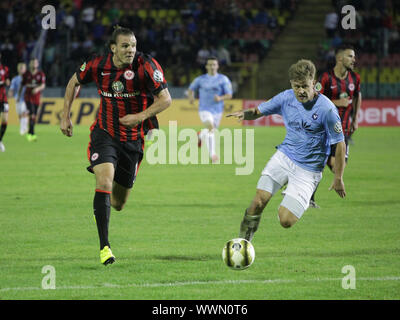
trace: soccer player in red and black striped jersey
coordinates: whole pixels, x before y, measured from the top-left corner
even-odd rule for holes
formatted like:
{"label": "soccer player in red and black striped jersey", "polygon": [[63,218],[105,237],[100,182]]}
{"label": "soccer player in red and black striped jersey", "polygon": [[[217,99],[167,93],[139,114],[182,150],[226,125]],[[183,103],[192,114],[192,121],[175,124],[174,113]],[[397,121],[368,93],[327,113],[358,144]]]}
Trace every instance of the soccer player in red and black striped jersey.
{"label": "soccer player in red and black striped jersey", "polygon": [[[360,85],[360,75],[354,72],[355,61],[356,61],[354,48],[350,45],[344,44],[337,48],[335,53],[336,63],[333,69],[327,71],[322,74],[317,85],[320,86],[320,92],[327,96],[336,105],[341,119],[343,132],[345,137],[346,149],[345,159],[347,164],[349,151],[349,138],[358,128],[357,116],[360,109],[362,99]],[[328,167],[334,172],[335,164],[335,146],[332,146],[330,155],[327,162]],[[318,208],[319,207],[315,202],[315,190],[310,202],[310,207]]]}
{"label": "soccer player in red and black striped jersey", "polygon": [[90,164],[88,170],[94,173],[96,178],[96,187],[93,205],[100,242],[100,262],[106,265],[115,261],[108,238],[108,230],[111,206],[118,211],[122,209],[127,200],[137,174],[138,168],[143,156],[144,138],[148,130],[158,127],[156,115],[171,105],[171,99],[164,76],[162,68],[154,58],[149,55],[136,51],[137,42],[134,34],[131,30],[117,26],[112,34],[109,46],[111,52],[106,55],[94,57],[82,64],[75,74],[71,78],[66,89],[64,101],[64,109],[61,121],[60,128],[64,135],[71,137],[73,128],[70,117],[72,103],[81,85],[91,82],[95,82],[100,96],[100,105],[97,117],[91,128],[90,139],[87,151]]}
{"label": "soccer player in red and black striped jersey", "polygon": [[1,61],[1,52],[0,55],[0,117],[1,121],[0,130],[0,152],[4,152],[5,151],[5,147],[2,141],[4,135],[6,131],[8,119],[8,115],[9,107],[6,92],[6,86],[10,86],[10,80],[9,71],[8,67],[2,64]]}
{"label": "soccer player in red and black striped jersey", "polygon": [[41,93],[45,88],[46,77],[43,71],[39,70],[39,62],[37,58],[31,58],[29,62],[29,70],[23,74],[22,81],[18,94],[17,101],[21,95],[23,87],[25,87],[25,91],[24,98],[29,114],[29,128],[27,136],[28,141],[36,141],[37,137],[35,133],[35,126],[37,118],[38,111],[40,105]]}

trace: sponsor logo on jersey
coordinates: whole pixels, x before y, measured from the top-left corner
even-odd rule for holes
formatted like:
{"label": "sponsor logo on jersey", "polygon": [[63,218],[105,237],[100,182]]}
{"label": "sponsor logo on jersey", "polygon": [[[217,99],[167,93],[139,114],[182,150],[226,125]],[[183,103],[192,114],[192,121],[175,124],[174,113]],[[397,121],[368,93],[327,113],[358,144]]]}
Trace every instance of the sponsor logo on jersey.
{"label": "sponsor logo on jersey", "polygon": [[81,65],[80,70],[81,71],[83,72],[85,70],[86,66],[86,62],[85,62]]}

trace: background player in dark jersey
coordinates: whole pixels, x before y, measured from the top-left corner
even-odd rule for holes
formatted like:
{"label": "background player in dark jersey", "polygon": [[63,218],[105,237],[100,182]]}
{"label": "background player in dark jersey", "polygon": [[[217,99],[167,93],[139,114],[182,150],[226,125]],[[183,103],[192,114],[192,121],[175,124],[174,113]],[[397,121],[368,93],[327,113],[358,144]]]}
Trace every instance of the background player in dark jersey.
{"label": "background player in dark jersey", "polygon": [[[323,73],[320,77],[319,82],[321,86],[320,92],[330,98],[337,108],[341,119],[343,132],[345,137],[346,149],[346,153],[345,158],[347,163],[349,151],[349,138],[358,128],[357,116],[360,109],[362,99],[360,87],[360,75],[354,72],[355,60],[355,52],[353,46],[344,44],[336,49],[336,63],[334,68]],[[330,155],[328,159],[327,164],[333,173],[335,165],[335,146],[332,146]],[[316,189],[310,200],[310,207],[319,208],[315,201]]]}
{"label": "background player in dark jersey", "polygon": [[104,265],[115,262],[115,258],[111,251],[108,239],[108,230],[110,214],[110,206],[117,210],[121,210],[126,202],[136,177],[137,171],[143,156],[144,138],[148,130],[159,127],[155,115],[167,108],[172,103],[162,69],[156,60],[150,56],[136,51],[137,42],[134,34],[131,30],[117,26],[112,35],[109,47],[112,53],[102,56],[96,56],[84,63],[71,78],[67,86],[64,101],[64,109],[61,121],[60,128],[64,135],[71,137],[73,128],[70,117],[70,112],[73,100],[80,85],[95,81],[100,95],[100,105],[98,115],[91,129],[90,140],[88,148],[88,156],[90,163],[88,170],[94,173],[96,178],[96,187],[93,205],[100,242],[100,260]]}
{"label": "background player in dark jersey", "polygon": [[1,52],[0,55],[0,117],[1,121],[0,132],[0,152],[4,152],[5,151],[5,147],[2,141],[4,135],[6,131],[8,119],[8,115],[9,107],[6,92],[6,86],[9,86],[10,84],[9,70],[7,66],[3,65],[1,62]]}
{"label": "background player in dark jersey", "polygon": [[25,91],[24,98],[29,114],[29,128],[27,136],[28,141],[36,141],[37,137],[35,133],[35,128],[36,120],[40,103],[41,93],[45,88],[45,83],[46,79],[45,75],[43,71],[39,70],[39,62],[37,58],[32,58],[29,62],[29,70],[23,74],[22,83],[19,90],[17,100],[18,101],[21,95],[23,87],[25,87]]}

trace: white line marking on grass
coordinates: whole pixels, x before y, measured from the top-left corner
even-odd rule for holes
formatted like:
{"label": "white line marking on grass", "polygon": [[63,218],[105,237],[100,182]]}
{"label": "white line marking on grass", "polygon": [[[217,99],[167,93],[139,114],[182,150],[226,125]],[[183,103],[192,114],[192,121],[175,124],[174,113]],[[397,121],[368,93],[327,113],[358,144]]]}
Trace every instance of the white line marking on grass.
{"label": "white line marking on grass", "polygon": [[[88,289],[111,288],[115,288],[119,289],[137,287],[135,288],[174,287],[200,285],[219,285],[230,284],[234,285],[243,284],[262,284],[285,283],[308,282],[318,282],[337,281],[341,281],[343,278],[314,278],[312,279],[302,279],[296,280],[292,279],[278,279],[256,280],[231,280],[209,281],[193,281],[181,282],[159,283],[137,283],[118,285],[120,284],[105,283],[101,285],[63,286],[57,286],[56,290],[81,290]],[[400,276],[388,276],[384,277],[361,277],[357,278],[357,281],[400,281]],[[13,291],[19,291],[42,290],[42,287],[15,287],[13,288],[0,288],[0,292]]]}

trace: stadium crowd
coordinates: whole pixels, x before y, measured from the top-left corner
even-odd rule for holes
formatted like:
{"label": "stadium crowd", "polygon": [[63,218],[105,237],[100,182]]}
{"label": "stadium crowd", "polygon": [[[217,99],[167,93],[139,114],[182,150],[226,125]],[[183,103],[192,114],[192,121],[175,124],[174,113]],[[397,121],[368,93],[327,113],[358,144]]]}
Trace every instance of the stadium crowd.
{"label": "stadium crowd", "polygon": [[[355,0],[351,1],[337,0],[332,0],[332,10],[326,17],[324,27],[326,31],[326,37],[321,43],[319,47],[319,55],[318,68],[321,72],[334,66],[335,62],[335,49],[343,43],[351,43],[356,50],[357,54],[358,65],[361,66],[372,63],[376,64],[378,54],[382,58],[388,58],[388,60],[396,59],[400,53],[400,2],[392,0]],[[340,18],[344,16],[341,12],[343,5],[353,5],[356,10],[356,28],[345,30],[342,28]]]}
{"label": "stadium crowd", "polygon": [[27,61],[35,46],[42,30],[41,21],[44,15],[40,11],[45,4],[55,5],[56,13],[56,30],[48,30],[41,65],[47,76],[47,86],[65,86],[65,74],[70,74],[91,53],[104,51],[107,40],[114,25],[118,24],[133,29],[138,40],[138,50],[150,53],[164,66],[171,85],[178,86],[187,85],[194,76],[200,73],[206,56],[215,55],[220,59],[222,67],[238,62],[257,62],[265,56],[270,45],[295,10],[298,0],[250,0],[245,2],[232,0],[205,0],[201,1],[187,0],[116,0],[112,1],[102,0],[75,0],[41,1],[3,0],[0,4],[0,49],[4,60],[10,67],[12,75],[16,74],[16,64],[21,61]]}

